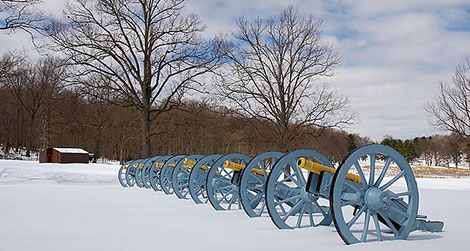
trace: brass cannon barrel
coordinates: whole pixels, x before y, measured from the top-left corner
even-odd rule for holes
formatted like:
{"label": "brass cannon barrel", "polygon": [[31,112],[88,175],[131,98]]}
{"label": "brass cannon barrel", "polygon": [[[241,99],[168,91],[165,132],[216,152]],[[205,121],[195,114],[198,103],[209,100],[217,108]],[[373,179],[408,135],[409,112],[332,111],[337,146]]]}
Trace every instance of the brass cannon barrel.
{"label": "brass cannon barrel", "polygon": [[[302,157],[297,160],[297,167],[305,169],[316,174],[320,174],[322,172],[336,173],[336,169],[332,167],[326,166],[316,162],[307,159],[303,157]],[[352,173],[348,173],[346,176],[346,179],[353,181],[360,184],[361,180],[360,176]]]}

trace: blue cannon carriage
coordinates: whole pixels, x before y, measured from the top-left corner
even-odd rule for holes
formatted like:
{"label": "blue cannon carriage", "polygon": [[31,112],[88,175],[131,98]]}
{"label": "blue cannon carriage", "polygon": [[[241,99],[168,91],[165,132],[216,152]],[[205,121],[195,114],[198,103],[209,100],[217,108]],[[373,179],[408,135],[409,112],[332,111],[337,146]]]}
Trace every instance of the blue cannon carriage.
{"label": "blue cannon carriage", "polygon": [[[375,240],[381,241],[387,239],[406,239],[410,232],[417,230],[436,232],[442,231],[444,222],[432,221],[427,221],[424,216],[417,215],[418,210],[419,196],[416,181],[411,168],[407,162],[398,152],[391,148],[383,145],[371,144],[359,148],[347,156],[337,170],[321,153],[310,150],[298,150],[284,156],[276,163],[266,183],[266,204],[272,220],[279,228],[310,227],[321,225],[330,225],[332,221],[338,233],[345,243],[350,244]],[[377,161],[383,161],[383,165],[379,168]]]}

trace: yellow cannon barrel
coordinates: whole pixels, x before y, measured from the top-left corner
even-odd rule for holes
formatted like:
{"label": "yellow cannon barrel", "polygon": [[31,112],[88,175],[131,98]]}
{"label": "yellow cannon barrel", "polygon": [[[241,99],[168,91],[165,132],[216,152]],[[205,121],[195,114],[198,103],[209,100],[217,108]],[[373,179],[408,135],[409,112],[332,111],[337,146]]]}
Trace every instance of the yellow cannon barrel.
{"label": "yellow cannon barrel", "polygon": [[[322,172],[326,172],[333,173],[337,172],[335,168],[326,166],[307,159],[303,157],[302,157],[297,160],[297,167],[305,169],[316,174],[320,174]],[[360,176],[356,175],[357,174],[348,173],[345,178],[360,184],[361,180]]]}
{"label": "yellow cannon barrel", "polygon": [[232,169],[236,171],[240,171],[244,169],[247,166],[239,164],[234,162],[232,162],[228,160],[226,160],[223,164],[224,168],[227,168]]}
{"label": "yellow cannon barrel", "polygon": [[196,162],[188,158],[184,158],[183,163],[190,166],[194,166],[196,163]]}
{"label": "yellow cannon barrel", "polygon": [[[157,168],[162,168],[164,164],[165,163],[160,162],[156,162],[156,164],[155,164]],[[168,166],[174,167],[177,165],[175,164],[168,164]]]}
{"label": "yellow cannon barrel", "polygon": [[[183,161],[184,164],[186,164],[182,167],[185,169],[187,169],[190,165],[191,167],[193,166],[197,163],[196,162],[188,158],[185,158]],[[203,165],[201,165],[200,168],[206,171],[208,169]]]}
{"label": "yellow cannon barrel", "polygon": [[[227,160],[223,163],[224,168],[227,168],[232,169],[236,171],[240,171],[247,167],[246,166]],[[251,172],[259,175],[264,175],[264,173],[262,169],[257,168],[253,168]],[[267,174],[269,174],[269,171],[266,171]]]}
{"label": "yellow cannon barrel", "polygon": [[[259,175],[264,176],[264,173],[262,169],[257,168],[253,168],[252,171],[252,173],[258,174]],[[269,170],[266,170],[266,174],[269,175]]]}

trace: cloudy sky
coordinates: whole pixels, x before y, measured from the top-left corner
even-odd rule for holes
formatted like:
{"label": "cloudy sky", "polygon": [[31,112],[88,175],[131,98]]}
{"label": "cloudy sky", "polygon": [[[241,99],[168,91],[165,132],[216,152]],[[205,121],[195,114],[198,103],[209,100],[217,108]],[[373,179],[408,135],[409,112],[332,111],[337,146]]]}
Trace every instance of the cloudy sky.
{"label": "cloudy sky", "polygon": [[[228,33],[235,31],[234,21],[242,15],[249,19],[259,16],[274,15],[290,4],[298,5],[304,14],[311,14],[323,20],[324,37],[332,42],[343,61],[333,78],[326,80],[336,91],[349,96],[351,108],[359,114],[359,123],[346,129],[378,141],[385,135],[404,138],[442,133],[433,129],[429,123],[430,119],[423,108],[424,103],[431,100],[437,92],[439,82],[449,82],[456,67],[466,57],[470,57],[470,0],[396,0],[392,1],[364,0],[329,1],[309,0],[187,0],[186,11],[198,14],[207,26],[207,32],[213,34],[221,32]],[[31,51],[30,41],[25,34],[0,34],[0,52],[10,49]],[[45,0],[44,10],[58,15],[63,7],[65,0]]]}

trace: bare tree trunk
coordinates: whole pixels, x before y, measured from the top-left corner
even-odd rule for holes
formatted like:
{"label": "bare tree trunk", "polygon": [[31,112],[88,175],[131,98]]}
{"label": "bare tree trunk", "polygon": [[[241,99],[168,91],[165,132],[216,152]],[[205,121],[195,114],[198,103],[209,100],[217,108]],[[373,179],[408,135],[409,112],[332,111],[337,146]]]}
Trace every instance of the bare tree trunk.
{"label": "bare tree trunk", "polygon": [[95,141],[95,146],[94,155],[93,157],[94,159],[95,164],[97,161],[101,156],[101,150],[102,142],[101,144],[102,138],[102,125],[99,125],[97,128],[97,133]]}
{"label": "bare tree trunk", "polygon": [[35,118],[31,117],[29,122],[28,125],[27,133],[26,138],[26,157],[30,157],[32,143],[34,122]]}
{"label": "bare tree trunk", "polygon": [[150,126],[151,128],[150,112],[149,108],[143,108],[145,109],[141,109],[141,130],[141,143],[142,141],[141,157],[144,158],[149,157],[150,153]]}

